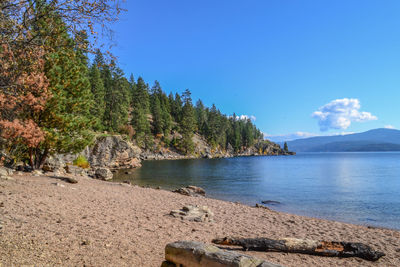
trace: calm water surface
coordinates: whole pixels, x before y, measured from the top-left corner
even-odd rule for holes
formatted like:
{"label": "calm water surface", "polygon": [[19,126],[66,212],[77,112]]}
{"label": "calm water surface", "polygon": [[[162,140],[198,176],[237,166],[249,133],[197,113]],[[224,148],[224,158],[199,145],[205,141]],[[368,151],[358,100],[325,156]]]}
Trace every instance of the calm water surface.
{"label": "calm water surface", "polygon": [[173,189],[188,185],[196,185],[204,188],[208,196],[219,199],[231,201],[237,201],[251,205],[266,200],[280,201],[280,204],[269,205],[272,209],[298,214],[359,224],[365,224],[400,229],[400,153],[302,153],[295,156],[266,157],[247,157],[224,159],[211,159],[148,161],[143,162],[143,166],[126,176],[122,171],[116,175],[116,180],[122,180],[131,179],[133,183],[141,185],[160,186],[166,189]]}

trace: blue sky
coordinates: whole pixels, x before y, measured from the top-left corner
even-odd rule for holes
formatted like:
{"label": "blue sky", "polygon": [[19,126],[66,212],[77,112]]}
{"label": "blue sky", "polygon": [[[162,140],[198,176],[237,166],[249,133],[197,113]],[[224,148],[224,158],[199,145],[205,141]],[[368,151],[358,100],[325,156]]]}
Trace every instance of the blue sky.
{"label": "blue sky", "polygon": [[126,74],[140,75],[151,84],[157,79],[165,91],[181,92],[188,87],[195,101],[200,98],[209,106],[214,102],[225,114],[251,115],[256,117],[255,123],[263,132],[274,136],[298,133],[322,135],[361,131],[388,126],[400,127],[399,105],[400,93],[400,1],[337,0],[333,1],[274,1],[270,0],[248,1],[220,0],[216,1],[152,0],[141,1],[129,0],[125,5],[128,10],[114,27],[117,46],[112,49]]}

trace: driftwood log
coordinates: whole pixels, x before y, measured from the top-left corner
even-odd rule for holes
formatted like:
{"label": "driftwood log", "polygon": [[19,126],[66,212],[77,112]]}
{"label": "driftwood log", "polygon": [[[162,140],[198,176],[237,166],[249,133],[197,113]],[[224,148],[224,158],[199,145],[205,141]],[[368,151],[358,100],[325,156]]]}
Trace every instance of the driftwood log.
{"label": "driftwood log", "polygon": [[161,267],[174,267],[178,266],[203,267],[283,267],[283,266],[275,264],[247,255],[240,254],[232,251],[226,251],[211,245],[193,241],[177,241],[166,245],[165,250],[165,259],[167,260],[162,263]]}
{"label": "driftwood log", "polygon": [[212,240],[213,243],[221,245],[226,245],[241,246],[244,250],[263,251],[285,252],[292,253],[297,253],[333,257],[357,257],[371,261],[375,261],[386,254],[374,250],[369,246],[362,243],[344,242],[320,241],[291,238],[283,238],[279,240],[275,240],[266,238],[234,238],[226,237],[224,238],[216,239]]}

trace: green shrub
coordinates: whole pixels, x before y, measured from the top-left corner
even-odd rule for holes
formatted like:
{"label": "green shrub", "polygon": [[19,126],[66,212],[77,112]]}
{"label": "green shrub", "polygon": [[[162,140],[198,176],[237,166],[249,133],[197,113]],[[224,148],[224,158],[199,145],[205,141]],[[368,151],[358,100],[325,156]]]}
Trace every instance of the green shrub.
{"label": "green shrub", "polygon": [[83,155],[79,155],[73,162],[73,165],[83,168],[89,168],[90,166],[90,165],[88,161]]}

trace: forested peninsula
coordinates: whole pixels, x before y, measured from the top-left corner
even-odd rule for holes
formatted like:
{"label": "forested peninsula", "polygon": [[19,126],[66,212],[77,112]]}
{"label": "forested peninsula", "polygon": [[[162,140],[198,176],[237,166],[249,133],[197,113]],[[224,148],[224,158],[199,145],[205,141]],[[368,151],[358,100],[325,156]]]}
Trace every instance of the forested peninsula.
{"label": "forested peninsula", "polygon": [[[1,165],[13,166],[23,163],[33,169],[42,168],[48,158],[52,155],[81,153],[86,147],[93,146],[100,137],[118,135],[125,141],[147,153],[171,152],[190,157],[213,157],[216,151],[219,156],[267,154],[286,154],[288,150],[283,150],[277,145],[264,140],[262,133],[249,118],[242,119],[235,114],[229,115],[224,114],[214,105],[206,107],[200,99],[194,105],[189,88],[181,94],[165,93],[157,80],[151,86],[141,77],[134,78],[132,73],[128,79],[114,57],[95,48],[96,33],[95,25],[105,26],[116,21],[121,10],[117,2],[101,1],[86,2],[82,1],[64,1],[58,2],[38,0],[18,3],[18,1],[1,1],[0,92],[0,125]],[[198,147],[201,142],[207,153],[200,153]]]}

